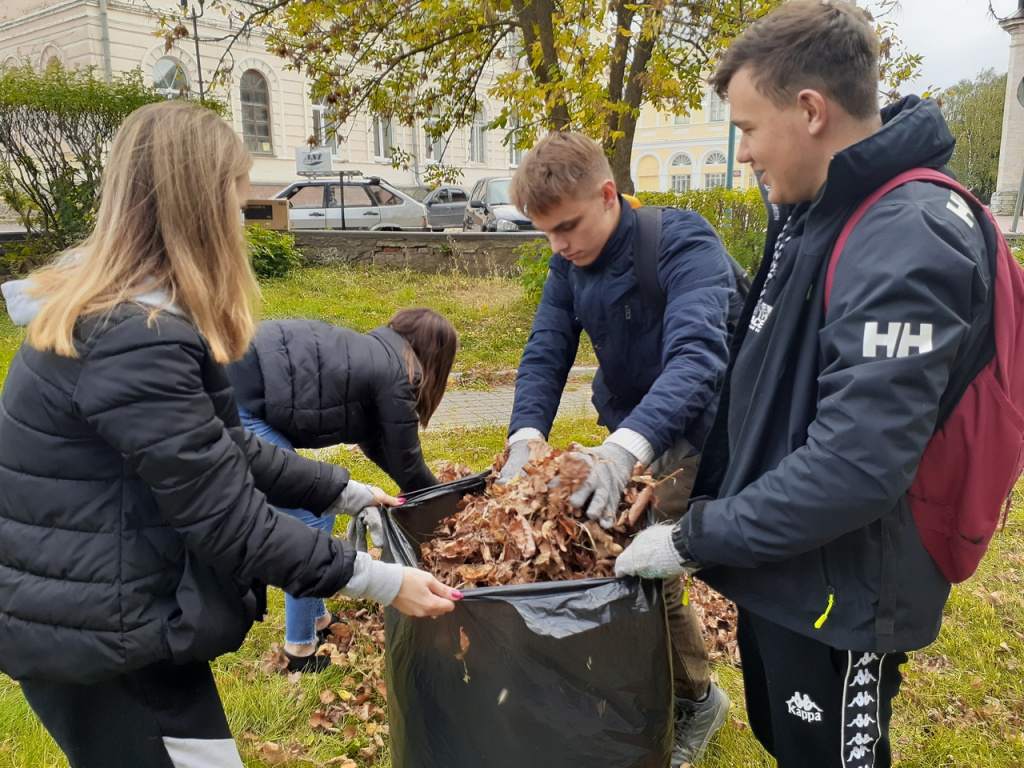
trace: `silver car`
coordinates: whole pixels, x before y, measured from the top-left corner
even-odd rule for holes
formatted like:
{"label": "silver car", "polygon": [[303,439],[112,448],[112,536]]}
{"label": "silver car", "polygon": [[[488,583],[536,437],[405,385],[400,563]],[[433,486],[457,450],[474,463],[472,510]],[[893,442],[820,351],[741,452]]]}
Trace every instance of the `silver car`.
{"label": "silver car", "polygon": [[396,230],[423,230],[428,228],[427,210],[424,205],[377,177],[359,178],[345,179],[343,188],[338,180],[305,180],[293,183],[274,195],[272,199],[285,199],[289,201],[289,218],[291,230],[330,229]]}

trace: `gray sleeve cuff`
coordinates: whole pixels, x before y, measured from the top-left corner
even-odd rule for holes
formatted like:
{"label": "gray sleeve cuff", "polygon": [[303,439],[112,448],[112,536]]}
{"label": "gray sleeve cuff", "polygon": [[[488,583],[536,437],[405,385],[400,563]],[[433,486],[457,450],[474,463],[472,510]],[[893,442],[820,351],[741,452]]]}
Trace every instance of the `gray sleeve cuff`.
{"label": "gray sleeve cuff", "polygon": [[614,431],[605,441],[619,446],[633,454],[646,469],[654,459],[654,451],[649,441],[636,431],[625,428],[621,428]]}
{"label": "gray sleeve cuff", "polygon": [[339,593],[352,598],[366,598],[384,605],[390,605],[398,594],[404,575],[402,566],[373,559],[370,555],[364,552],[357,552],[353,576]]}
{"label": "gray sleeve cuff", "polygon": [[546,436],[538,429],[526,427],[528,428],[522,428],[511,434],[508,438],[509,444],[525,440],[537,439],[546,441]]}

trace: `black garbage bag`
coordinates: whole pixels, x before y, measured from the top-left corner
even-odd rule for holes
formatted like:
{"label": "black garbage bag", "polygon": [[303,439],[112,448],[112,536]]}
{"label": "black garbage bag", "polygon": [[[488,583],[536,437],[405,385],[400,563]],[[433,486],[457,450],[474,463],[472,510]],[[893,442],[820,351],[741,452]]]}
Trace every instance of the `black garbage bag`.
{"label": "black garbage bag", "polygon": [[[660,582],[634,579],[598,579],[467,589],[453,612],[434,619],[408,617],[389,607],[386,611],[386,674],[392,763],[395,768],[660,768],[668,766],[672,743],[672,677],[665,612]],[[409,495],[405,504],[385,515],[384,559],[410,566],[420,565],[419,544],[430,536],[440,520],[453,514],[462,495],[483,491],[486,472]]]}

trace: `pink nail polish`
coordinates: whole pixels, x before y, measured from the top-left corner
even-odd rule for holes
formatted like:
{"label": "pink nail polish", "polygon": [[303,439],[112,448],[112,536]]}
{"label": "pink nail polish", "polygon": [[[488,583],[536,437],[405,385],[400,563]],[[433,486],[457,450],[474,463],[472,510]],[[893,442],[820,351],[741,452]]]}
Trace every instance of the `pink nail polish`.
{"label": "pink nail polish", "polygon": [[452,595],[454,599],[459,600],[463,598],[464,596],[462,592],[458,590],[453,590]]}
{"label": "pink nail polish", "polygon": [[397,497],[399,502],[404,504],[406,500],[404,497]]}

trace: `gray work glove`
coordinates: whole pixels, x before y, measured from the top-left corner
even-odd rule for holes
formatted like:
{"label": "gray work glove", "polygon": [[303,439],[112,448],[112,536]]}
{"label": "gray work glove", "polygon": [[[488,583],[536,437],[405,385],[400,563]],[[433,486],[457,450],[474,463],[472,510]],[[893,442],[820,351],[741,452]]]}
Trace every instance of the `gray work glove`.
{"label": "gray work glove", "polygon": [[632,476],[638,458],[634,454],[617,444],[606,442],[600,446],[586,452],[580,451],[574,452],[591,465],[591,470],[585,481],[570,497],[570,503],[577,508],[583,508],[588,499],[590,500],[585,509],[587,517],[598,522],[605,529],[610,528],[615,522],[618,509],[625,488]]}
{"label": "gray work glove", "polygon": [[377,507],[367,506],[361,510],[350,519],[346,532],[347,538],[358,551],[367,551],[367,532],[369,532],[370,538],[375,547],[382,547],[384,542],[382,516],[381,510]]}
{"label": "gray work glove", "polygon": [[696,572],[701,567],[698,563],[691,561],[684,561],[673,542],[674,524],[667,523],[653,526],[639,533],[617,558],[615,562],[615,573],[618,577],[633,575],[648,579],[663,579]]}
{"label": "gray work glove", "polygon": [[331,515],[345,514],[354,516],[359,513],[362,509],[375,503],[374,488],[350,479],[345,488],[339,496],[324,513]]}
{"label": "gray work glove", "polygon": [[528,461],[530,453],[529,439],[521,439],[514,442],[510,442],[508,449],[508,457],[500,472],[498,477],[494,482],[501,485],[506,485],[517,475],[522,474],[523,468]]}

